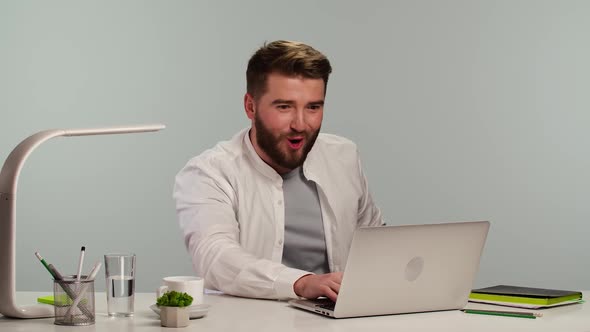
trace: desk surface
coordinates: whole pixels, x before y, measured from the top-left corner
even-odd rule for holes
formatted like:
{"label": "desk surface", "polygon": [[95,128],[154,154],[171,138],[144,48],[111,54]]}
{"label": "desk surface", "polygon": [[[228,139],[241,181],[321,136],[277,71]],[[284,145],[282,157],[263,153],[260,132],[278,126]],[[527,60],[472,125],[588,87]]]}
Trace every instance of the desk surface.
{"label": "desk surface", "polygon": [[[281,301],[247,299],[218,294],[207,294],[204,301],[212,305],[206,317],[192,320],[188,328],[178,329],[164,328],[160,326],[159,317],[148,308],[155,302],[155,293],[137,293],[135,301],[135,316],[130,318],[109,318],[106,314],[106,293],[96,293],[96,325],[85,327],[68,327],[53,325],[53,318],[24,320],[20,319],[10,319],[0,316],[0,331],[40,331],[44,332],[59,331],[148,331],[280,331],[320,331],[324,332],[355,331],[369,330],[374,331],[495,331],[581,331],[590,332],[590,304],[579,304],[542,310],[543,318],[533,319],[467,314],[457,311],[450,311],[373,317],[342,319],[333,319],[296,309]],[[31,304],[36,302],[36,297],[48,294],[36,292],[17,292],[17,304]],[[483,308],[488,306],[469,303],[468,308]],[[588,296],[590,291],[584,291],[584,297]]]}

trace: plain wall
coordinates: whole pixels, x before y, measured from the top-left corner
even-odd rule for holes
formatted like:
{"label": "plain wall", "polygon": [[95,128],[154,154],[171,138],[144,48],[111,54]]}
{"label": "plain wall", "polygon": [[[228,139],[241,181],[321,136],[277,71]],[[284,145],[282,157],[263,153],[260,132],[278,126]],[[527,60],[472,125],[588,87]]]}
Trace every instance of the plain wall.
{"label": "plain wall", "polygon": [[[242,106],[247,60],[266,41],[286,39],[303,41],[326,53],[335,69],[329,83],[322,131],[346,136],[358,143],[372,191],[389,224],[410,224],[489,219],[492,224],[475,286],[506,284],[590,290],[589,242],[590,96],[590,1],[98,1],[0,1],[0,163],[21,140],[38,131],[53,128],[78,128],[163,122],[168,128],[160,133],[93,137],[56,138],[40,146],[27,160],[19,181],[17,212],[17,290],[51,291],[50,277],[33,255],[37,250],[64,273],[75,273],[80,245],[87,248],[85,271],[106,252],[129,251],[137,253],[137,291],[154,291],[163,276],[194,274],[176,220],[172,190],[174,176],[190,158],[249,125]],[[96,289],[105,289],[102,269]]]}

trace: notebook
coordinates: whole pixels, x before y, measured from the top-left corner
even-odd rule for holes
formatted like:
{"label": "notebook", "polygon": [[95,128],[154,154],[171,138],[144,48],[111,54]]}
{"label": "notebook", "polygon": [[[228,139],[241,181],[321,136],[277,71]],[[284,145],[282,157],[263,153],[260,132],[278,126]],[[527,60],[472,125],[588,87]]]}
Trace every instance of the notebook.
{"label": "notebook", "polygon": [[511,306],[539,308],[553,306],[561,304],[569,304],[579,302],[582,298],[582,292],[578,291],[550,289],[507,285],[497,285],[495,286],[472,290],[469,297],[470,301],[494,304],[499,304]]}
{"label": "notebook", "polygon": [[418,225],[369,227],[363,227],[356,230],[351,246],[338,298],[332,310],[328,306],[327,300],[292,300],[288,303],[294,307],[335,318],[341,318],[462,309],[467,303],[478,269],[481,256],[490,225],[488,221],[466,222]]}

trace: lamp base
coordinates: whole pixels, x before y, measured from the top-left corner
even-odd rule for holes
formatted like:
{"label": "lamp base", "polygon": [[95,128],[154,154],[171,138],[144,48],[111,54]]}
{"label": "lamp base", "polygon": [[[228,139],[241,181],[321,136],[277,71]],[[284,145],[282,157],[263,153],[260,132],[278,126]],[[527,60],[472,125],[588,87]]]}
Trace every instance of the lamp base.
{"label": "lamp base", "polygon": [[14,318],[30,319],[33,318],[45,318],[54,317],[55,315],[53,306],[47,305],[42,305],[37,304],[33,305],[27,305],[19,306],[11,308],[4,308],[3,315],[7,317]]}

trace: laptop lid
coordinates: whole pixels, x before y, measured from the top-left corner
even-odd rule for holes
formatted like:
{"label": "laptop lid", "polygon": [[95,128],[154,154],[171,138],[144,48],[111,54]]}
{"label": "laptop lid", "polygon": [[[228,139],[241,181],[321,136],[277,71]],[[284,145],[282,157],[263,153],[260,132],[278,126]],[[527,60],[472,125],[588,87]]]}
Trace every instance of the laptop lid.
{"label": "laptop lid", "polygon": [[459,309],[465,306],[479,267],[479,263],[489,228],[489,222],[485,221],[437,224],[392,226],[358,228],[353,238],[342,283],[335,308],[329,315],[336,318],[381,315]]}

